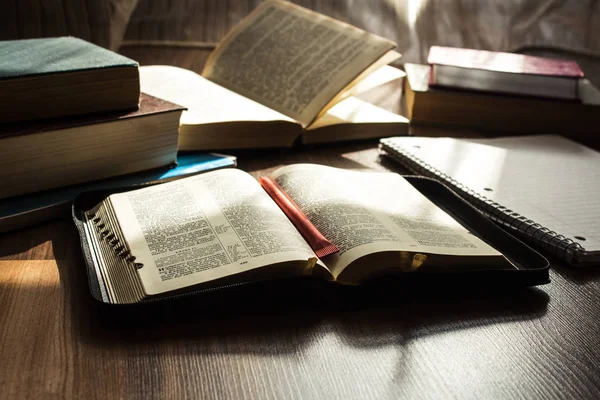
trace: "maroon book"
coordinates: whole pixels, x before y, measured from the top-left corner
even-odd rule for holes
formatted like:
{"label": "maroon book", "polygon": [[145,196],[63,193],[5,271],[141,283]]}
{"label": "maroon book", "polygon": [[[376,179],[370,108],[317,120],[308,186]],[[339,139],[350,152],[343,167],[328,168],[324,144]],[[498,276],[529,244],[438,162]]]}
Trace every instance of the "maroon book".
{"label": "maroon book", "polygon": [[177,151],[179,120],[184,107],[148,95],[141,95],[139,110],[115,112],[40,120],[33,120],[0,124],[0,181],[2,185],[0,199],[142,171],[175,163]]}
{"label": "maroon book", "polygon": [[140,97],[140,101],[139,108],[136,110],[109,112],[57,118],[14,122],[0,124],[0,139],[14,136],[53,131],[87,125],[91,125],[146,116],[156,114],[180,110],[184,110],[185,108],[176,104],[142,93]]}
{"label": "maroon book", "polygon": [[428,62],[431,65],[442,65],[466,68],[512,73],[557,76],[579,78],[584,76],[583,72],[575,61],[552,59],[520,54],[479,50],[472,49],[432,46],[429,53]]}
{"label": "maroon book", "polygon": [[430,85],[445,88],[450,88],[485,92],[492,93],[560,99],[565,100],[579,100],[578,80],[584,76],[583,72],[575,61],[554,59],[518,54],[436,46],[432,46],[429,53],[428,62],[431,66]]}

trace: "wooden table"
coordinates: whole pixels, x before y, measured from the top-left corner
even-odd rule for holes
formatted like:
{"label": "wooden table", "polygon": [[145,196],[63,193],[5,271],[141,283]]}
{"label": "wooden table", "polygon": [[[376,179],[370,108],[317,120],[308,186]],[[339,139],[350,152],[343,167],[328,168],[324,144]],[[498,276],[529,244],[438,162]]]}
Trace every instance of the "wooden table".
{"label": "wooden table", "polygon": [[[90,297],[75,228],[67,218],[0,237],[0,398],[190,398],[357,399],[416,398],[597,398],[600,394],[600,270],[572,271],[558,265],[551,271],[551,285],[506,293],[436,293],[363,298],[332,296],[317,297],[313,292],[270,298],[187,304],[130,311],[105,308]],[[257,176],[289,162],[313,162],[349,168],[386,169],[378,161],[374,142],[347,145],[240,154],[239,166]]]}
{"label": "wooden table", "polygon": [[[162,398],[384,399],[389,398],[598,398],[600,394],[600,270],[572,271],[557,264],[551,272],[551,285],[507,293],[403,293],[357,298],[306,293],[255,294],[249,298],[131,310],[108,309],[91,299],[75,227],[68,218],[0,236],[0,398],[58,398],[73,397],[81,399]],[[257,177],[288,163],[309,162],[356,169],[387,169],[378,160],[375,141],[355,144],[239,154],[239,166]],[[150,48],[128,47],[121,52],[145,64],[171,64],[200,72],[208,53],[207,49]],[[386,95],[383,101],[398,102]]]}

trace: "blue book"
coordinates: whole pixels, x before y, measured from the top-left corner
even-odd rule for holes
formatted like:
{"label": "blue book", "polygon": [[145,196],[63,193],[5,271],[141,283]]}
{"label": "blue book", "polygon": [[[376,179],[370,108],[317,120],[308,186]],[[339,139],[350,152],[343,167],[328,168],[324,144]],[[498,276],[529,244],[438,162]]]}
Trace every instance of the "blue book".
{"label": "blue book", "polygon": [[128,187],[158,180],[167,181],[217,169],[237,166],[237,159],[233,156],[211,153],[179,153],[176,165],[169,166],[111,178],[24,195],[0,200],[0,232],[10,231],[53,219],[68,216],[72,200],[81,192],[111,188]]}

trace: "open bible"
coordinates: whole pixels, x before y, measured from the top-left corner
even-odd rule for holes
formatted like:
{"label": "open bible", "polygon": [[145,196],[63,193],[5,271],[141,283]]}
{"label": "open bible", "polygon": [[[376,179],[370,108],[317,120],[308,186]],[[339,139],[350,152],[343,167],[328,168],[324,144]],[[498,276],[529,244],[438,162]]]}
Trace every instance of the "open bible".
{"label": "open bible", "polygon": [[[269,178],[307,221],[300,221],[289,217],[252,176],[240,170],[220,170],[159,185],[111,195],[82,213],[80,231],[94,278],[98,283],[102,301],[109,303],[135,303],[243,282],[305,276],[355,286],[372,279],[409,273],[465,272],[486,270],[515,271],[519,269],[501,253],[473,234],[417,190],[400,175],[392,173],[352,171],[311,164],[297,164],[279,168]],[[299,232],[298,223],[310,223],[337,248],[337,252],[318,257],[319,250]]]}
{"label": "open bible", "polygon": [[231,149],[240,148],[289,147],[299,138],[304,143],[316,143],[407,134],[408,130],[408,119],[364,101],[354,96],[381,85],[397,82],[400,91],[402,71],[387,65],[399,57],[393,42],[360,29],[288,2],[271,0],[261,4],[226,36],[209,57],[201,76],[185,69],[168,66],[146,66],[140,69],[141,88],[143,92],[175,102],[188,108],[181,120],[179,147],[183,150]]}

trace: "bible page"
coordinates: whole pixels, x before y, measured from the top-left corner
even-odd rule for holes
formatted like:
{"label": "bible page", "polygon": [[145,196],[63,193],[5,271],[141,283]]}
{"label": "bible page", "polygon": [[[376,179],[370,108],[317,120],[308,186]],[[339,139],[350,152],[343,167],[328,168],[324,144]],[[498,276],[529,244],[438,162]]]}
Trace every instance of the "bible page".
{"label": "bible page", "polygon": [[311,164],[298,164],[280,168],[274,172],[272,177],[295,202],[322,234],[340,249],[339,253],[328,257],[325,261],[333,276],[337,277],[347,265],[365,255],[385,251],[403,251],[447,255],[499,256],[501,254],[472,234],[408,183],[404,178],[394,173],[353,171]]}
{"label": "bible page", "polygon": [[203,72],[203,76],[231,90],[291,117],[306,127],[311,123],[336,95],[341,92],[359,75],[396,46],[393,42],[344,23],[287,2],[271,0],[260,4],[254,11],[232,30],[210,56]]}
{"label": "bible page", "polygon": [[111,195],[109,198],[131,253],[142,266],[138,271],[146,294],[151,295],[178,289],[232,275],[268,265],[272,268],[282,267],[286,264],[274,265],[270,264],[297,262],[300,267],[314,263],[316,256],[309,246],[292,224],[251,175],[236,169],[226,169],[129,192]]}

